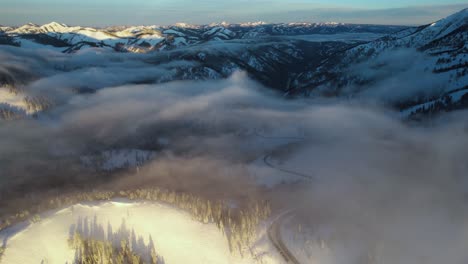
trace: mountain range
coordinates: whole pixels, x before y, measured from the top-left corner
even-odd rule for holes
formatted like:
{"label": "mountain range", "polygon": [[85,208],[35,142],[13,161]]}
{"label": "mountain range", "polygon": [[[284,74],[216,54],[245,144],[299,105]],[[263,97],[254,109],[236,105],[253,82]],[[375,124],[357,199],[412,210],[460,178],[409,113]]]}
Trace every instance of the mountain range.
{"label": "mountain range", "polygon": [[239,39],[256,39],[275,36],[296,36],[318,34],[359,33],[368,33],[378,36],[394,32],[406,28],[401,26],[359,25],[336,23],[304,23],[268,24],[261,22],[238,24],[231,24],[225,23],[205,25],[190,25],[181,23],[170,26],[142,26],[95,28],[75,26],[69,26],[55,22],[52,22],[41,26],[30,23],[19,27],[0,27],[2,34],[2,43],[18,46],[32,46],[36,43],[61,49],[64,52],[72,52],[89,47],[98,47],[112,49],[117,51],[136,52],[144,52],[168,50],[183,46],[196,45],[211,41],[223,41]]}
{"label": "mountain range", "polygon": [[[90,51],[103,52],[145,53],[145,62],[156,66],[170,63],[173,74],[169,76],[155,76],[139,82],[157,83],[175,80],[197,80],[226,78],[236,71],[241,70],[247,72],[254,79],[288,97],[307,97],[370,98],[384,103],[398,110],[406,117],[466,108],[468,104],[468,59],[468,8],[433,23],[417,27],[331,23],[307,23],[269,24],[261,22],[238,24],[223,23],[206,25],[177,24],[170,26],[130,26],[99,28],[69,26],[54,22],[43,25],[28,24],[18,27],[0,27],[0,47],[14,46],[23,49],[39,49],[72,54]],[[10,73],[0,73],[0,80],[4,86],[14,86],[13,80],[18,80]],[[86,87],[78,91],[87,91]]]}

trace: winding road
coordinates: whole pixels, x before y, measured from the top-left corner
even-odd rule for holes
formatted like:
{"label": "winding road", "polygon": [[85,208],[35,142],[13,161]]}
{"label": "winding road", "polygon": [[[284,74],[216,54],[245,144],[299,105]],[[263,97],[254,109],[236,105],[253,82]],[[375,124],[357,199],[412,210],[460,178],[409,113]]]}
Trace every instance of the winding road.
{"label": "winding road", "polygon": [[300,264],[300,263],[297,259],[289,250],[283,241],[281,237],[280,227],[281,225],[282,219],[292,214],[290,211],[279,216],[270,226],[267,231],[269,239],[280,254],[285,260],[288,263]]}
{"label": "winding road", "polygon": [[[272,155],[271,152],[263,157],[263,161],[265,165],[273,169],[286,173],[296,176],[297,176],[310,180],[316,180],[316,177],[303,173],[290,170],[281,168],[274,165],[270,160],[270,159]],[[291,136],[267,136],[263,135],[256,130],[254,131],[255,135],[259,137],[265,139],[280,140],[284,140],[303,141],[307,139],[305,137]]]}
{"label": "winding road", "polygon": [[290,174],[311,180],[316,180],[316,177],[302,173],[290,170],[277,167],[272,163],[269,160],[271,156],[271,154],[270,154],[263,156],[263,160],[264,164],[273,169]]}
{"label": "winding road", "polygon": [[[276,249],[284,259],[287,263],[300,264],[299,260],[295,257],[285,244],[281,236],[280,230],[281,224],[285,218],[291,216],[293,213],[293,211],[287,211],[277,217],[272,223],[269,227],[267,231],[268,237]],[[286,173],[303,178],[310,180],[317,181],[316,177],[303,173],[281,168],[277,166],[273,163],[270,160],[272,153],[263,156],[263,163],[270,168]],[[302,137],[290,137],[286,136],[280,137],[271,137],[262,135],[255,130],[255,135],[262,138],[267,139],[272,139],[293,140],[302,141],[306,139]]]}

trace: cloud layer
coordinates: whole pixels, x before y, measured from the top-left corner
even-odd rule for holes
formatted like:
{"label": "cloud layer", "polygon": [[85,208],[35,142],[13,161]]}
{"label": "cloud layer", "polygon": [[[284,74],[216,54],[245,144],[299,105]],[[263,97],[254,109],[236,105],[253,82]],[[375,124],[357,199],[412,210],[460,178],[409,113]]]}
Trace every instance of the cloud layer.
{"label": "cloud layer", "polygon": [[[11,206],[8,198],[70,188],[109,188],[122,189],[153,185],[183,191],[189,191],[212,197],[235,200],[255,196],[271,200],[275,210],[294,210],[300,222],[318,230],[332,230],[324,237],[333,253],[319,258],[320,263],[361,263],[363,256],[370,252],[383,261],[394,263],[463,263],[468,257],[463,247],[468,242],[465,205],[468,146],[465,111],[435,120],[430,124],[413,124],[403,122],[390,110],[373,106],[333,100],[285,100],[250,79],[243,73],[236,73],[226,80],[137,84],[162,74],[171,74],[164,65],[156,67],[145,62],[148,57],[128,55],[61,55],[47,56],[4,52],[0,55],[12,63],[1,60],[2,73],[12,78],[13,84],[30,96],[44,96],[54,103],[54,107],[38,113],[37,118],[29,117],[11,121],[0,121],[0,161],[2,206]],[[129,148],[155,151],[157,157],[136,170],[122,170],[111,173],[85,166],[79,159],[84,155],[98,154],[104,151]],[[314,176],[312,180],[299,177],[290,171]],[[88,88],[93,93],[77,93],[76,88]],[[24,75],[33,80],[25,83]]]}

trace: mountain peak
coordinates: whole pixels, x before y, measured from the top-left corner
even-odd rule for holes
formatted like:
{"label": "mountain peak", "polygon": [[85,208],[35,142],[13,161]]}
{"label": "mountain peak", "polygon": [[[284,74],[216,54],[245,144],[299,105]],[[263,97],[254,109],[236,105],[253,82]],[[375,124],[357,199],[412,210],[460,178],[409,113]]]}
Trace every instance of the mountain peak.
{"label": "mountain peak", "polygon": [[257,26],[269,24],[263,21],[257,21],[255,22],[248,22],[242,23],[239,25],[248,27]]}
{"label": "mountain peak", "polygon": [[50,22],[50,23],[42,25],[41,28],[42,29],[48,32],[62,32],[69,27],[67,25],[56,22]]}
{"label": "mountain peak", "polygon": [[174,25],[175,27],[184,28],[197,28],[200,26],[196,25],[195,25],[187,23],[181,22],[176,23]]}
{"label": "mountain peak", "polygon": [[67,27],[67,25],[62,23],[57,23],[59,22],[52,21],[52,22],[42,25],[43,26],[60,26]]}

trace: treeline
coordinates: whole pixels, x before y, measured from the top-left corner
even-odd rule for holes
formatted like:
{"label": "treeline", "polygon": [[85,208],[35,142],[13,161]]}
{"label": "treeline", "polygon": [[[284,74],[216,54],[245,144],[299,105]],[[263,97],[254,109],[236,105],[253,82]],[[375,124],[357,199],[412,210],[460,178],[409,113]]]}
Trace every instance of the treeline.
{"label": "treeline", "polygon": [[43,96],[37,96],[33,97],[29,96],[26,96],[23,100],[23,101],[26,105],[27,111],[30,112],[38,112],[46,110],[52,107],[53,106],[53,102],[47,98]]}
{"label": "treeline", "polygon": [[0,103],[0,119],[7,120],[12,120],[20,118],[26,115],[25,111],[21,109],[5,104]]}
{"label": "treeline", "polygon": [[119,194],[132,200],[137,200],[141,199],[146,200],[164,202],[173,205],[190,213],[194,219],[203,223],[214,223],[227,239],[230,247],[231,253],[238,253],[242,255],[246,252],[257,237],[257,228],[260,222],[268,218],[271,213],[270,205],[267,201],[259,202],[251,201],[240,207],[232,206],[222,201],[213,202],[191,194],[162,191],[159,189],[139,189],[139,190],[128,192],[121,192]]}
{"label": "treeline", "polygon": [[0,264],[5,250],[5,246],[3,245],[1,246],[0,247]]}
{"label": "treeline", "polygon": [[70,231],[69,246],[75,250],[74,264],[165,264],[164,258],[156,253],[154,243],[151,236],[149,236],[149,244],[145,243],[143,237],[137,237],[134,230],[129,231],[124,220],[118,230],[114,232],[110,224],[107,225],[107,232],[104,232],[104,226],[97,223],[96,216],[91,222],[86,218],[80,218],[76,225],[72,226]]}
{"label": "treeline", "polygon": [[231,253],[238,253],[242,255],[249,251],[251,245],[257,237],[257,228],[259,223],[270,216],[271,212],[270,206],[267,201],[249,201],[240,206],[234,206],[224,201],[212,201],[192,194],[182,193],[156,188],[140,189],[116,192],[112,191],[97,191],[73,194],[60,196],[40,202],[28,210],[23,210],[13,215],[3,217],[0,223],[0,230],[1,230],[15,223],[29,219],[32,222],[40,221],[39,213],[49,210],[67,207],[82,202],[105,201],[117,198],[125,198],[131,200],[142,200],[167,203],[168,204],[184,210],[191,214],[194,219],[203,223],[214,223],[225,236],[230,246]]}
{"label": "treeline", "polygon": [[[21,89],[16,86],[12,84],[6,83],[5,83],[0,86],[0,89],[5,89],[10,93],[14,94],[15,95],[19,94],[21,91]],[[14,82],[14,80],[9,80],[12,82]]]}

